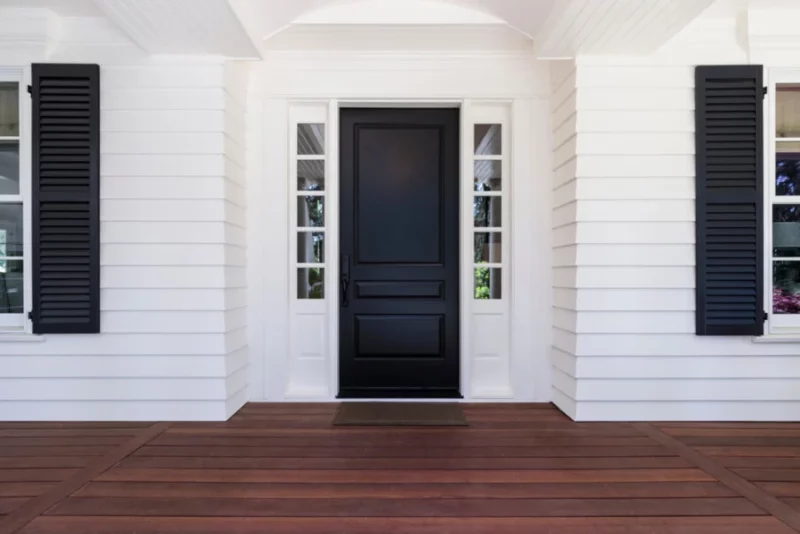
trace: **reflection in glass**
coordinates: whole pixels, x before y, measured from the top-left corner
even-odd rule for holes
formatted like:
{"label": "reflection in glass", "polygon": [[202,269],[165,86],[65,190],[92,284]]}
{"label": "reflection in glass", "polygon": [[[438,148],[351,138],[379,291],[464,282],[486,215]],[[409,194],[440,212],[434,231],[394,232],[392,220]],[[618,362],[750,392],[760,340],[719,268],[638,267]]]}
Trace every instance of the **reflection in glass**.
{"label": "reflection in glass", "polygon": [[800,205],[773,205],[773,256],[780,257],[796,257],[800,256]]}
{"label": "reflection in glass", "polygon": [[298,190],[303,191],[324,191],[325,175],[325,160],[298,160],[297,165]]}
{"label": "reflection in glass", "polygon": [[796,155],[792,154],[778,154],[776,161],[776,195],[781,196],[794,196],[800,194],[800,154]]}
{"label": "reflection in glass", "polygon": [[776,99],[776,135],[778,138],[785,137],[800,137],[800,84],[777,84]]}
{"label": "reflection in glass", "polygon": [[474,259],[475,263],[502,263],[502,234],[499,232],[478,232],[474,234]]}
{"label": "reflection in glass", "polygon": [[19,313],[23,313],[24,302],[23,265],[23,260],[12,260],[0,259],[0,314]]}
{"label": "reflection in glass", "polygon": [[474,163],[474,191],[501,191],[501,181],[502,177],[501,168],[501,161],[497,160],[476,160]]}
{"label": "reflection in glass", "polygon": [[298,155],[323,155],[325,139],[324,132],[324,124],[298,124],[297,137],[297,151]]}
{"label": "reflection in glass", "polygon": [[0,258],[13,257],[23,257],[23,227],[22,204],[18,203],[0,203]]}
{"label": "reflection in glass", "polygon": [[324,233],[320,232],[299,232],[297,238],[297,259],[298,263],[324,263]]}
{"label": "reflection in glass", "polygon": [[5,82],[0,84],[0,137],[14,137],[19,136],[19,101],[18,84],[15,82]]}
{"label": "reflection in glass", "polygon": [[297,295],[298,299],[324,299],[324,268],[299,268],[298,271],[297,284],[298,282]]}
{"label": "reflection in glass", "polygon": [[318,196],[298,196],[297,203],[297,227],[324,227],[324,197]]}
{"label": "reflection in glass", "polygon": [[492,268],[480,267],[475,269],[475,299],[502,299],[501,284],[501,268]]}
{"label": "reflection in glass", "polygon": [[19,194],[20,190],[19,185],[20,177],[19,146],[18,142],[0,141],[0,195],[14,195]]}
{"label": "reflection in glass", "polygon": [[476,124],[474,127],[474,137],[475,155],[500,155],[502,142],[501,124]]}
{"label": "reflection in glass", "polygon": [[474,227],[484,227],[499,228],[502,224],[501,197],[497,196],[475,196],[473,205],[474,213]]}
{"label": "reflection in glass", "polygon": [[780,314],[796,314],[800,313],[800,262],[780,261],[774,261],[773,266],[773,313]]}

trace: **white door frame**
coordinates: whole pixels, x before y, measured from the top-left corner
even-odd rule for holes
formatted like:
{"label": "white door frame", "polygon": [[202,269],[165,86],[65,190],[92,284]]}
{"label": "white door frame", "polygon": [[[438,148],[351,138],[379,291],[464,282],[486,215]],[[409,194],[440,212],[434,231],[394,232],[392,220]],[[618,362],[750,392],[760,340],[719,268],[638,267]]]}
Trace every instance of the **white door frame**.
{"label": "white door frame", "polygon": [[[338,267],[338,125],[340,108],[360,106],[405,107],[459,107],[461,124],[461,269],[460,334],[461,348],[461,391],[465,400],[544,401],[550,400],[551,270],[550,214],[551,210],[550,120],[547,80],[517,76],[518,58],[481,58],[489,72],[494,69],[502,75],[485,77],[480,95],[472,94],[461,83],[466,73],[454,71],[452,86],[426,84],[431,63],[444,62],[435,69],[455,69],[448,58],[425,56],[408,66],[409,57],[400,58],[396,70],[403,71],[407,83],[402,91],[386,72],[374,72],[373,58],[342,60],[342,70],[353,73],[355,64],[369,63],[356,76],[367,76],[373,83],[353,84],[353,91],[332,89],[341,79],[331,72],[320,72],[316,62],[310,60],[308,72],[295,60],[281,65],[291,72],[304,71],[292,87],[268,85],[268,80],[286,80],[272,67],[264,69],[266,89],[251,89],[249,134],[250,160],[248,195],[250,200],[248,213],[250,318],[249,325],[252,369],[251,399],[279,401],[333,401],[338,391],[338,322],[339,316]],[[289,261],[279,262],[281,249],[289,253],[292,228],[287,211],[289,191],[289,119],[292,105],[324,105],[327,109],[326,168],[326,284],[323,377],[310,388],[291,390],[292,360],[290,302]],[[504,236],[504,256],[511,268],[504,268],[504,304],[507,308],[507,357],[502,366],[494,366],[490,356],[476,360],[472,355],[490,353],[491,348],[474,343],[496,335],[492,321],[474,325],[475,304],[483,305],[489,301],[472,302],[472,224],[462,219],[471,211],[472,125],[481,108],[506,107],[508,114],[504,135],[508,146],[503,179],[513,181],[504,200],[504,226],[513,231]],[[337,83],[315,83],[305,75]],[[393,68],[394,60],[388,59],[380,65]],[[472,71],[476,65],[459,57]],[[485,81],[492,81],[493,90],[487,91]],[[327,57],[326,68],[336,62]]]}

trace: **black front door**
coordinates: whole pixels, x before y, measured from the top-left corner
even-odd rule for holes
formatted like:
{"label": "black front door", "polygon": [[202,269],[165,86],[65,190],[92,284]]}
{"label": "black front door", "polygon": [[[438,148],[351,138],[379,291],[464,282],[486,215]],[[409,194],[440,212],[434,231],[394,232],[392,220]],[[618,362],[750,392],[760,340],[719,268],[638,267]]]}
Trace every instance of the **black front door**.
{"label": "black front door", "polygon": [[342,109],[340,120],[340,229],[341,273],[339,384],[341,397],[459,397],[459,250],[458,177],[459,115],[457,109]]}

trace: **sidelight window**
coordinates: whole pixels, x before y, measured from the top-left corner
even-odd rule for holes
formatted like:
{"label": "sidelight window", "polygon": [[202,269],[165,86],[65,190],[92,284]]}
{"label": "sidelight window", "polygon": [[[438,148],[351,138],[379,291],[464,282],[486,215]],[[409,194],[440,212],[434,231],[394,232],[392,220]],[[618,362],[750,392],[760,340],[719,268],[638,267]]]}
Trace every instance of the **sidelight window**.
{"label": "sidelight window", "polygon": [[301,123],[297,124],[295,164],[296,174],[295,178],[297,250],[296,264],[297,276],[297,299],[324,299],[326,215],[325,170],[325,125],[320,123]]}
{"label": "sidelight window", "polygon": [[502,124],[475,124],[474,129],[474,147],[473,164],[474,170],[473,191],[474,275],[474,298],[479,299],[502,299],[502,271],[504,258],[502,253],[503,231],[503,183]]}

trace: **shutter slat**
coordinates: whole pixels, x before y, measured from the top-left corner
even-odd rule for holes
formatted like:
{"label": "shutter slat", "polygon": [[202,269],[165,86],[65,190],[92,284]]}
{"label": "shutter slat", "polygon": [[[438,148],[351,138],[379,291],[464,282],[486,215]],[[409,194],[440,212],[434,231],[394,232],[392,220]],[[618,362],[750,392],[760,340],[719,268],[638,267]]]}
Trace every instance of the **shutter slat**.
{"label": "shutter slat", "polygon": [[761,335],[763,331],[763,295],[762,166],[763,160],[762,67],[748,66],[700,66],[695,70],[696,165],[696,331],[698,335]]}
{"label": "shutter slat", "polygon": [[33,180],[33,320],[35,333],[97,333],[99,329],[99,127],[100,116],[99,69],[96,65],[52,64],[34,64],[32,68]]}

